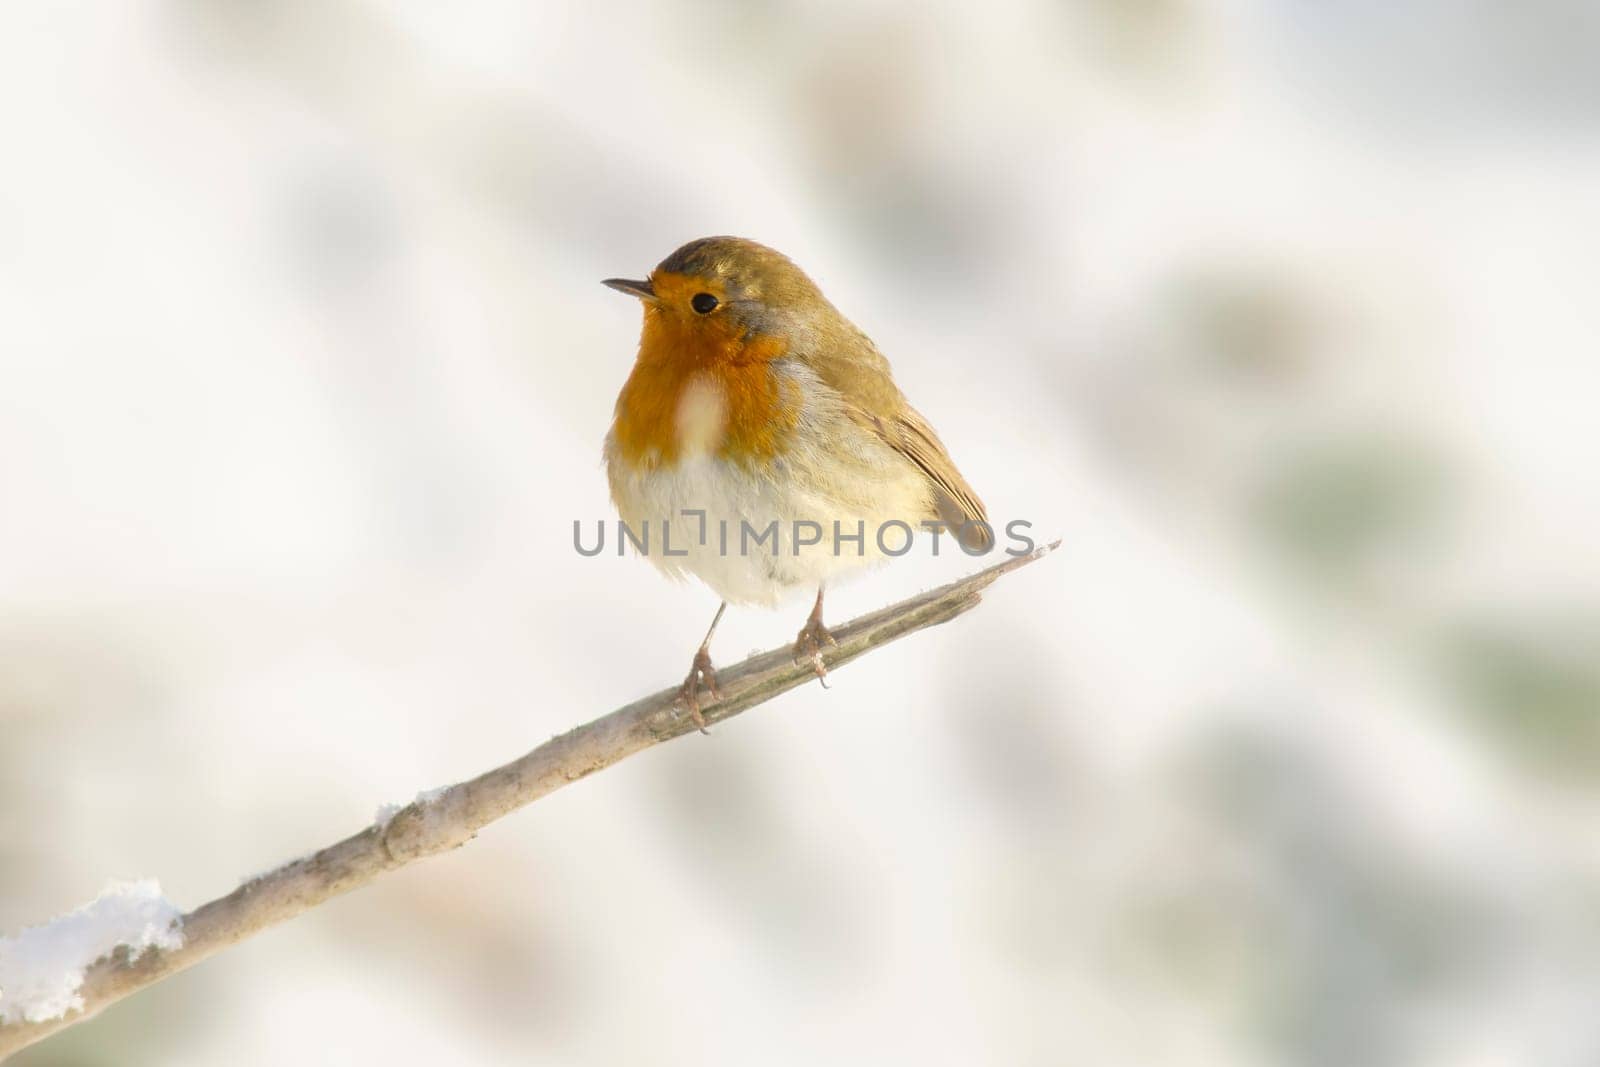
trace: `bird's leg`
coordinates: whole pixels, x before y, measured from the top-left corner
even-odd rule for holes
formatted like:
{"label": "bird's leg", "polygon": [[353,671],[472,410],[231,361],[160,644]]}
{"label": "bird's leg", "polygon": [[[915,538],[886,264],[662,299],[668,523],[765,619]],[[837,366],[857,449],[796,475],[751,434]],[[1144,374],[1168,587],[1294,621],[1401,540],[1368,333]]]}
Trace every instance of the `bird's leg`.
{"label": "bird's leg", "polygon": [[699,691],[702,682],[713,700],[720,699],[716,675],[709,653],[710,642],[727,606],[725,600],[719,607],[695,656],[690,670],[680,690],[679,699],[685,703],[696,726],[703,733],[708,733],[706,722],[700,710]]}
{"label": "bird's leg", "polygon": [[820,682],[827,689],[826,676],[827,672],[822,657],[822,647],[827,646],[837,646],[837,641],[822,621],[824,586],[819,585],[816,601],[805,625],[799,632],[794,649],[796,663],[809,660]]}

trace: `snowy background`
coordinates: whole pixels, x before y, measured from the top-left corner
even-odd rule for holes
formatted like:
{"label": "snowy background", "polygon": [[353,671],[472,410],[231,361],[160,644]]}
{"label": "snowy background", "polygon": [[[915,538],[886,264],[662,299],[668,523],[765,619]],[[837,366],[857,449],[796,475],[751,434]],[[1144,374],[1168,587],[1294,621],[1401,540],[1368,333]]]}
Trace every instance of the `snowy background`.
{"label": "snowy background", "polygon": [[[377,806],[474,773],[682,675],[716,602],[632,559],[576,557],[570,524],[610,516],[598,448],[636,343],[639,310],[597,280],[642,274],[684,239],[733,232],[783,248],[877,341],[997,518],[1026,518],[1064,550],[996,588],[978,613],[889,649],[714,731],[653,751],[540,802],[461,851],[409,868],[225,954],[16,1059],[17,1064],[992,1064],[1588,1066],[1600,1059],[1600,302],[1600,11],[1584,0],[1475,5],[1284,0],[1025,0],[1015,3],[408,3],[171,1],[0,6],[0,933],[91,901],[110,879],[152,876],[185,908],[366,823]],[[836,591],[836,621],[971,569],[950,552],[907,559]],[[729,613],[715,647],[723,662],[794,637],[807,605]]]}

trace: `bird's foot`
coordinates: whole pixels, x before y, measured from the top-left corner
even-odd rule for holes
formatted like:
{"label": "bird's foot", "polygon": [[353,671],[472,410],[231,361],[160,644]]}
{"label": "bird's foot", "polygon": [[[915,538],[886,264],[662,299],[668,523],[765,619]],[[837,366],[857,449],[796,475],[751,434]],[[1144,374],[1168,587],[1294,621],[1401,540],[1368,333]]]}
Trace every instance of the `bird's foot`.
{"label": "bird's foot", "polygon": [[695,655],[691,669],[679,691],[678,701],[685,705],[694,723],[701,733],[708,733],[707,724],[701,710],[700,693],[702,685],[713,701],[720,700],[721,696],[717,682],[717,677],[708,650],[702,647]]}
{"label": "bird's foot", "polygon": [[828,688],[826,680],[827,671],[822,656],[822,648],[827,647],[837,647],[837,641],[818,616],[813,615],[799,632],[794,648],[794,660],[797,664],[809,661],[816,675],[824,688]]}

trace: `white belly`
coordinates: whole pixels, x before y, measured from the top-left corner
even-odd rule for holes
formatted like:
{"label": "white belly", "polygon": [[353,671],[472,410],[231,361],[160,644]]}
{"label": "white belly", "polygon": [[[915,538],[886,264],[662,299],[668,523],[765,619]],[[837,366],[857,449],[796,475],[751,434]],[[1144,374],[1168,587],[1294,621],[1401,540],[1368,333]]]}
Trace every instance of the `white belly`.
{"label": "white belly", "polygon": [[911,531],[933,515],[927,479],[908,461],[844,415],[833,396],[811,389],[798,427],[778,457],[754,468],[717,457],[718,428],[706,433],[704,405],[694,407],[694,418],[680,418],[682,442],[694,444],[678,462],[648,470],[630,466],[619,457],[612,436],[606,442],[607,466],[613,500],[635,539],[649,538],[643,554],[669,576],[695,575],[724,599],[734,603],[770,605],[799,590],[811,591],[830,577],[904,553]]}
{"label": "white belly", "polygon": [[781,479],[755,476],[739,466],[704,455],[650,473],[613,472],[612,494],[634,541],[645,540],[642,553],[669,576],[697,576],[722,598],[734,603],[771,605],[797,589],[813,590],[827,579],[901,553],[927,510],[926,488],[909,465],[902,476],[879,479],[873,502],[827,496]]}

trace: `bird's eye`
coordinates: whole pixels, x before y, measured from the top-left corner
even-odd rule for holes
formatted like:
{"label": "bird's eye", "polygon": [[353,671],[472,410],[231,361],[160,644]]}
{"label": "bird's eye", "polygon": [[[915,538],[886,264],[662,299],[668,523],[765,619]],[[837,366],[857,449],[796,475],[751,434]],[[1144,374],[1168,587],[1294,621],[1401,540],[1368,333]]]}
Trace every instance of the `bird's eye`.
{"label": "bird's eye", "polygon": [[694,311],[699,314],[708,314],[718,306],[719,302],[717,298],[709,293],[702,292],[694,295],[690,302]]}

